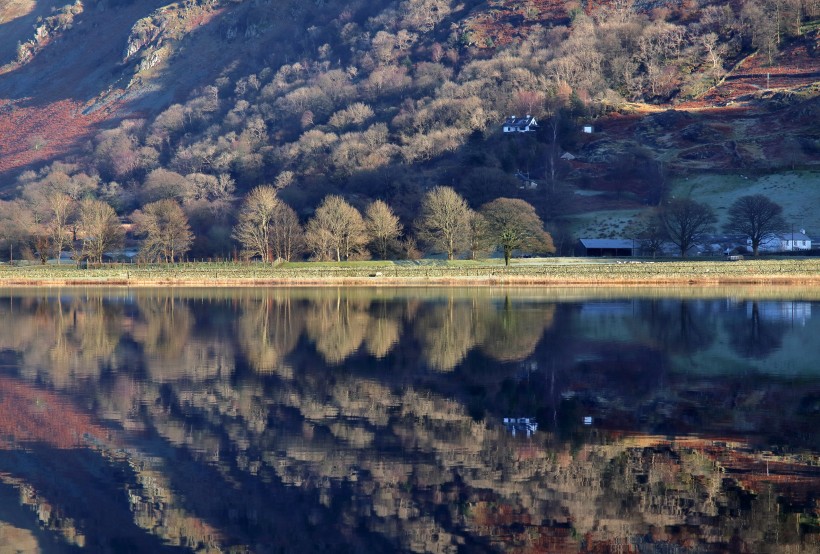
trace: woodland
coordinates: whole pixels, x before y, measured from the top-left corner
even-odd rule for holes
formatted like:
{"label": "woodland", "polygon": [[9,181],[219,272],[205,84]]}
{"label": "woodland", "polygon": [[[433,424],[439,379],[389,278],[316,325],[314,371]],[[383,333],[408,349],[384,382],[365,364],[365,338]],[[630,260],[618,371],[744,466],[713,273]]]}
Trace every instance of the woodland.
{"label": "woodland", "polygon": [[[47,157],[3,171],[3,199],[0,203],[0,259],[50,260],[70,251],[74,257],[101,260],[104,253],[131,247],[143,258],[166,261],[183,258],[327,259],[412,258],[437,252],[450,258],[524,249],[536,253],[567,253],[573,241],[565,217],[582,209],[574,192],[594,180],[632,182],[631,199],[653,214],[669,199],[669,181],[678,171],[635,141],[592,173],[580,172],[563,154],[583,149],[582,125],[626,114],[630,106],[715,107],[707,92],[728,79],[733,67],[752,56],[775,77],[796,48],[810,61],[818,57],[819,0],[649,1],[566,2],[535,0],[477,2],[444,0],[272,2],[268,0],[190,0],[157,7],[130,25],[112,77],[96,81],[96,94],[85,94],[83,115],[95,121],[90,131],[57,150],[50,135],[33,133],[23,136],[26,155],[48,152]],[[24,112],[25,67],[55,58],[54,45],[68,44],[101,14],[124,13],[158,4],[139,0],[76,1],[38,19],[33,38],[19,43],[13,57],[0,70],[1,106],[6,115]],[[431,224],[430,197],[445,190],[465,214],[455,232]],[[790,166],[810,166],[820,149],[816,132],[791,137]],[[539,131],[507,136],[500,125],[511,114],[535,116]],[[527,215],[527,235],[508,240],[510,230],[495,217],[511,208]],[[817,90],[808,86],[791,92],[786,107],[800,106],[810,115],[817,111]],[[15,159],[13,148],[2,148],[0,158]]]}

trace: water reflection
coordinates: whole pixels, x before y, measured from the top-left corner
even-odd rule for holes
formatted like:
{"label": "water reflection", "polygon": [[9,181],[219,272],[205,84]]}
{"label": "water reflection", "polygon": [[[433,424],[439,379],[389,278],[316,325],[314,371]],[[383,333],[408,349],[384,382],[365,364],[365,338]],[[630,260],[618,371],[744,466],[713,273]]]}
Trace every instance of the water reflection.
{"label": "water reflection", "polygon": [[0,550],[75,552],[308,552],[312,551],[425,552],[545,551],[550,552],[810,552],[820,548],[817,496],[820,491],[820,348],[813,292],[731,291],[588,291],[453,289],[34,290],[4,291],[0,301],[0,473]]}

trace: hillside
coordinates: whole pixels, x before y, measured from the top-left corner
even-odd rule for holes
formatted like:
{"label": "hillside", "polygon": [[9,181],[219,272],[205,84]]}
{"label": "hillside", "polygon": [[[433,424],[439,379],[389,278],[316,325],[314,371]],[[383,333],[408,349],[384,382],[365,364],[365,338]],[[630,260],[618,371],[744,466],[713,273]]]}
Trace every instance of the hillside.
{"label": "hillside", "polygon": [[[150,202],[169,195],[183,205],[197,239],[193,252],[206,257],[236,248],[229,236],[237,204],[252,187],[270,182],[304,222],[326,194],[340,194],[361,210],[372,199],[384,199],[408,227],[417,216],[423,193],[437,183],[452,186],[475,208],[497,196],[520,197],[533,204],[554,235],[572,235],[571,218],[604,210],[647,210],[686,179],[709,175],[756,176],[820,166],[820,45],[817,2],[790,2],[770,26],[771,2],[760,0],[692,4],[672,2],[578,3],[553,0],[487,1],[412,0],[371,2],[232,0],[191,0],[172,4],[161,0],[16,0],[0,5],[0,192],[9,202],[46,183],[70,182],[71,195],[90,194],[110,203],[123,218]],[[541,123],[538,133],[512,137],[500,132],[505,116],[531,112]],[[527,175],[537,188],[521,188],[515,173]],[[581,133],[582,125],[594,125],[594,133]]]}

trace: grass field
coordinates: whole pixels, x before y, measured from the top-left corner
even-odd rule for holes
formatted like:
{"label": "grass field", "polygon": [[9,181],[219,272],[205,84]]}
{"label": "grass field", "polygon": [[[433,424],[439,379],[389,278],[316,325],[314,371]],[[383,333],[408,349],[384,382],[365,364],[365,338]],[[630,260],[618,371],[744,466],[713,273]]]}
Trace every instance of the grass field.
{"label": "grass field", "polygon": [[278,265],[229,263],[186,263],[163,265],[114,264],[99,268],[83,269],[72,266],[0,266],[0,286],[56,286],[73,285],[140,286],[172,285],[176,286],[361,285],[528,285],[559,286],[577,284],[650,285],[674,284],[689,285],[753,284],[801,285],[820,286],[820,259],[774,259],[731,262],[722,260],[676,260],[665,261],[570,258],[544,258],[540,259],[517,259],[507,268],[501,260],[459,261],[426,260],[389,262],[303,263],[287,263]]}
{"label": "grass field", "polygon": [[756,177],[743,174],[729,175],[708,175],[698,176],[676,182],[673,193],[682,196],[690,196],[711,206],[718,217],[718,226],[722,226],[726,221],[726,213],[729,206],[741,196],[760,194],[783,206],[783,215],[788,224],[794,224],[795,230],[806,229],[809,236],[817,235],[820,230],[820,214],[812,207],[820,205],[820,172],[813,171],[770,174]]}
{"label": "grass field", "polygon": [[[678,197],[691,197],[712,207],[718,219],[716,230],[719,235],[726,220],[727,208],[741,196],[762,194],[783,207],[783,215],[789,225],[794,225],[795,232],[804,228],[810,237],[820,237],[820,212],[811,208],[820,205],[820,171],[796,171],[756,176],[743,173],[694,175],[673,181],[671,195]],[[576,236],[586,238],[628,238],[623,231],[626,225],[649,207],[638,207],[630,209],[589,212],[572,217],[572,229]]]}

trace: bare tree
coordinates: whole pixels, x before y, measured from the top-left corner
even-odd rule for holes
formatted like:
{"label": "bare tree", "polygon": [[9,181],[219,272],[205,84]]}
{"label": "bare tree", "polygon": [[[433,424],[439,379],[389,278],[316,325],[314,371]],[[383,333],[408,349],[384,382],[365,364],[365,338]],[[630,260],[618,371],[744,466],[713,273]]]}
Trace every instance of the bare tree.
{"label": "bare tree", "polygon": [[402,232],[402,226],[398,218],[384,201],[380,200],[376,200],[369,205],[366,209],[365,220],[369,237],[381,259],[387,259],[389,248],[398,238]]}
{"label": "bare tree", "polygon": [[670,200],[660,212],[660,217],[669,238],[679,249],[682,257],[686,256],[688,250],[706,233],[710,231],[717,219],[711,207],[706,204],[695,201],[688,198]]}
{"label": "bare tree", "polygon": [[42,180],[26,183],[23,193],[24,199],[31,216],[31,243],[42,263],[46,263],[50,256],[55,256],[59,260],[62,249],[69,241],[69,220],[75,212],[75,201],[64,191],[72,179],[62,170],[50,168],[42,171],[47,174]]}
{"label": "bare tree", "polygon": [[509,265],[510,258],[515,250],[526,249],[535,252],[555,253],[555,249],[551,237],[543,228],[543,223],[532,205],[521,199],[499,198],[484,205],[480,211],[487,222],[490,235],[493,241],[503,252],[505,265]]}
{"label": "bare tree", "polygon": [[512,101],[515,111],[512,113],[525,114],[529,114],[537,117],[541,116],[546,97],[544,93],[540,91],[526,90],[519,90],[514,95]]}
{"label": "bare tree", "polygon": [[754,256],[758,256],[760,244],[776,233],[785,230],[787,225],[781,214],[783,210],[781,206],[762,195],[758,194],[740,197],[729,207],[728,214],[729,219],[725,226],[726,231],[742,234],[750,239]]}
{"label": "bare tree", "polygon": [[177,198],[183,201],[190,199],[193,195],[194,184],[181,174],[162,168],[151,171],[147,176],[140,191],[140,195],[143,202],[151,202],[167,198]]}
{"label": "bare tree", "polygon": [[171,199],[167,199],[147,204],[141,211],[134,212],[133,219],[139,232],[146,235],[142,248],[142,254],[149,259],[160,259],[169,263],[177,257],[182,257],[190,248],[193,237],[187,217],[177,202]]}
{"label": "bare tree", "polygon": [[783,9],[785,3],[781,0],[748,0],[743,6],[741,14],[746,23],[753,46],[765,52],[768,63],[772,64],[781,42],[784,10]]}
{"label": "bare tree", "polygon": [[666,235],[663,222],[659,218],[657,212],[654,210],[640,216],[624,229],[626,236],[630,237],[637,242],[643,254],[651,254],[654,259],[662,251],[663,243],[666,239]]}
{"label": "bare tree", "polygon": [[330,195],[325,198],[312,219],[308,222],[306,232],[306,240],[319,258],[327,258],[331,253],[337,261],[348,260],[352,257],[366,252],[365,246],[368,240],[367,231],[364,220],[358,210],[346,202],[342,197],[335,195]]}
{"label": "bare tree", "polygon": [[317,226],[312,226],[309,220],[306,231],[305,236],[306,245],[312,254],[312,258],[321,261],[328,261],[334,259],[335,240],[330,230]]}
{"label": "bare tree", "polygon": [[263,262],[271,262],[271,245],[272,227],[274,223],[274,216],[278,207],[281,202],[278,198],[274,187],[267,185],[261,185],[251,190],[244,201],[238,217],[238,222],[233,231],[232,237],[241,243],[246,254],[250,256],[260,256]]}
{"label": "bare tree", "polygon": [[25,223],[27,246],[39,260],[41,264],[45,264],[49,258],[51,253],[50,237],[48,228],[49,212],[45,196],[35,187],[28,187],[25,191],[26,201],[20,205],[21,211],[14,217]]}
{"label": "bare tree", "polygon": [[724,58],[726,51],[726,46],[720,43],[718,35],[714,33],[706,33],[700,37],[700,46],[702,47],[705,59],[709,66],[708,72],[712,78],[713,84],[717,84],[724,75],[723,64]]}
{"label": "bare tree", "polygon": [[296,256],[303,252],[305,248],[305,240],[304,231],[294,210],[284,202],[280,202],[274,210],[270,235],[272,251],[274,256],[278,259],[282,259],[286,261],[290,261]]}
{"label": "bare tree", "polygon": [[15,252],[17,252],[17,258],[22,258],[23,252],[27,251],[33,225],[33,219],[31,211],[21,199],[12,201],[0,201],[0,242],[4,251],[8,252],[8,258],[11,263],[15,260]]}
{"label": "bare tree", "polygon": [[550,191],[554,193],[557,179],[557,172],[560,153],[559,134],[562,123],[562,115],[563,107],[559,98],[556,97],[551,99],[544,119],[548,133],[549,139],[549,145],[546,151],[546,157],[547,171],[550,187]]}
{"label": "bare tree", "polygon": [[64,193],[54,191],[47,195],[46,199],[50,208],[51,216],[48,227],[50,237],[51,247],[57,259],[59,265],[63,247],[70,242],[70,228],[69,221],[75,213],[76,208],[75,201],[68,195]]}
{"label": "bare tree", "polygon": [[83,256],[87,259],[102,263],[104,253],[121,246],[124,239],[124,230],[113,208],[103,201],[95,199],[86,199],[81,202],[80,209],[79,225],[82,236],[82,243]]}
{"label": "bare tree", "polygon": [[472,212],[463,197],[450,187],[438,186],[427,192],[422,204],[422,213],[417,225],[419,237],[433,248],[445,252],[449,260],[454,259],[455,255],[467,247],[470,234],[470,220]]}
{"label": "bare tree", "polygon": [[487,219],[480,212],[472,212],[469,225],[470,230],[469,239],[469,250],[470,258],[474,260],[480,255],[486,255],[493,249],[494,245]]}

